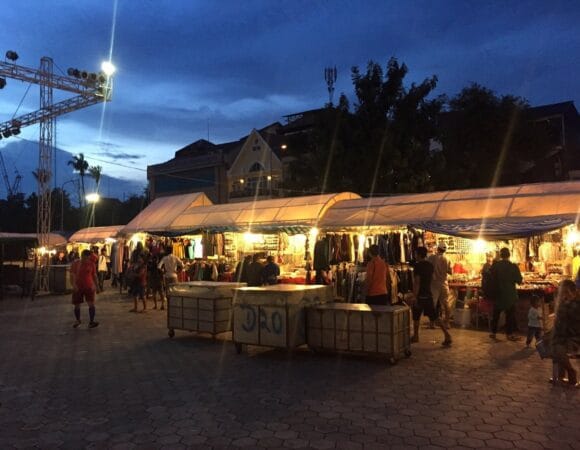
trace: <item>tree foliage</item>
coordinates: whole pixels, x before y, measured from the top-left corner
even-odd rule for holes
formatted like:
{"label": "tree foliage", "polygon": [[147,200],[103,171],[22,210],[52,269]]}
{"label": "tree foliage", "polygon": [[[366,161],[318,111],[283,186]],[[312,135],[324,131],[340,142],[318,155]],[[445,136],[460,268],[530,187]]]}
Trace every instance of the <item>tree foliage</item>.
{"label": "tree foliage", "polygon": [[405,86],[405,78],[408,71],[407,66],[393,58],[388,61],[385,71],[377,62],[369,62],[364,73],[357,67],[353,67],[351,76],[356,99],[352,113],[346,96],[342,94],[337,108],[327,107],[320,116],[318,122],[311,133],[294,137],[290,145],[290,174],[284,186],[296,192],[301,187],[306,192],[333,192],[349,190],[360,193],[418,192],[431,189],[429,170],[430,164],[429,139],[436,134],[436,118],[442,106],[442,99],[429,99],[438,79],[434,76],[418,84],[412,82],[409,87]]}
{"label": "tree foliage", "polygon": [[86,161],[83,153],[79,153],[79,155],[73,155],[72,159],[67,162],[67,166],[68,165],[72,166],[73,170],[79,173],[79,175],[81,182],[81,194],[80,196],[82,205],[85,201],[86,192],[85,189],[84,178],[86,174],[89,169],[89,163]]}
{"label": "tree foliage", "polygon": [[521,183],[525,181],[524,174],[525,168],[546,153],[546,149],[550,147],[545,129],[541,125],[529,120],[525,112],[529,105],[525,99],[509,95],[499,96],[489,89],[473,83],[446,102],[447,106],[446,112],[441,116],[440,135],[442,164],[434,173],[434,183],[438,189],[472,188]]}

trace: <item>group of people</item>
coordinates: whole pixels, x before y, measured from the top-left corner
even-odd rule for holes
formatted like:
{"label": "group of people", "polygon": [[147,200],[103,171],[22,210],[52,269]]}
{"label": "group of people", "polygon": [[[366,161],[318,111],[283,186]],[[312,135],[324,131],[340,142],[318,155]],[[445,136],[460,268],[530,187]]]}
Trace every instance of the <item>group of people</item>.
{"label": "group of people", "polygon": [[[440,327],[444,335],[443,346],[451,346],[452,338],[449,332],[450,315],[449,294],[449,288],[446,276],[451,272],[449,262],[444,255],[447,249],[446,243],[440,243],[437,248],[437,253],[428,257],[426,247],[418,247],[415,252],[416,262],[414,269],[413,296],[414,304],[412,310],[414,325],[414,333],[412,337],[412,342],[419,342],[419,327],[421,316],[426,315],[431,323]],[[376,305],[385,305],[390,303],[388,294],[390,287],[388,283],[388,265],[379,255],[379,247],[372,244],[369,248],[370,261],[367,263],[365,283],[367,304]]]}
{"label": "group of people", "polygon": [[261,259],[259,254],[251,255],[253,256],[248,255],[241,261],[238,264],[235,271],[235,281],[241,283],[247,283],[248,286],[253,286],[274,285],[278,283],[278,278],[280,274],[280,269],[273,256],[267,256],[265,265],[259,260]]}
{"label": "group of people", "polygon": [[[155,255],[145,250],[141,242],[139,242],[133,251],[125,275],[130,294],[133,295],[134,305],[130,312],[142,312],[147,311],[147,296],[150,292],[154,303],[153,309],[158,309],[158,297],[160,302],[159,309],[164,311],[165,307],[164,305],[167,295],[167,289],[178,281],[178,273],[185,267],[180,258],[174,255],[171,247],[167,247],[162,255]],[[138,306],[140,300],[142,303],[143,308],[139,311]]]}

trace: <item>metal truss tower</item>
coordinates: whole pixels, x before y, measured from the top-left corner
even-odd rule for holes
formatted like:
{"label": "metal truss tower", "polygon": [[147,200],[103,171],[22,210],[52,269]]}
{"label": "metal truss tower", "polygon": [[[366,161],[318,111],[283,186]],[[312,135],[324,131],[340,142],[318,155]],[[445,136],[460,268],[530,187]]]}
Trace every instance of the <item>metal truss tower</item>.
{"label": "metal truss tower", "polygon": [[[19,134],[22,127],[40,123],[38,173],[37,239],[40,247],[48,247],[51,224],[51,199],[52,161],[55,142],[56,118],[61,115],[102,102],[111,101],[112,83],[111,73],[92,73],[71,68],[66,76],[53,74],[53,59],[42,56],[39,70],[0,61],[0,89],[6,86],[6,77],[40,85],[40,108],[34,111],[0,124],[0,135],[5,138]],[[41,261],[36,271],[34,289],[37,285],[43,291],[48,287],[48,261]],[[56,103],[53,102],[53,92],[54,88],[76,94],[75,96]],[[19,56],[14,52],[10,51],[5,55],[14,62]],[[108,68],[112,67],[109,61]]]}

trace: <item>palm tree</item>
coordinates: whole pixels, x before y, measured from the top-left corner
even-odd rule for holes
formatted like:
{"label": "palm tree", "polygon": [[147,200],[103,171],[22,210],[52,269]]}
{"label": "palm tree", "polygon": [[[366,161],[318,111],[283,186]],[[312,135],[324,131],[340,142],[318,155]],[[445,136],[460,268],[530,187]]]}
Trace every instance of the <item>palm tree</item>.
{"label": "palm tree", "polygon": [[67,161],[67,165],[73,166],[73,170],[79,173],[81,181],[81,188],[82,192],[81,199],[83,199],[81,203],[85,200],[85,195],[84,177],[86,173],[89,168],[89,164],[85,159],[83,153],[79,153],[78,157],[74,154],[72,160]]}
{"label": "palm tree", "polygon": [[91,177],[95,180],[96,187],[96,191],[98,192],[102,171],[102,166],[91,166],[89,169],[89,173]]}

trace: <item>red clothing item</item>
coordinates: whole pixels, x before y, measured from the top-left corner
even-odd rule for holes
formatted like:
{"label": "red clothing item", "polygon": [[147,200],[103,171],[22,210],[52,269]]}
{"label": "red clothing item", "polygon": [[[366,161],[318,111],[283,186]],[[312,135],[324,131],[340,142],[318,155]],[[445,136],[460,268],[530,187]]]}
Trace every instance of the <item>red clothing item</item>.
{"label": "red clothing item", "polygon": [[376,256],[371,259],[367,265],[366,270],[367,295],[370,296],[374,296],[387,294],[387,280],[388,266],[383,259],[378,256]]}
{"label": "red clothing item", "polygon": [[88,258],[83,260],[75,261],[71,267],[71,271],[74,275],[77,289],[85,291],[88,290],[94,290],[96,287],[94,282],[94,278],[96,273],[96,266],[92,258]]}

